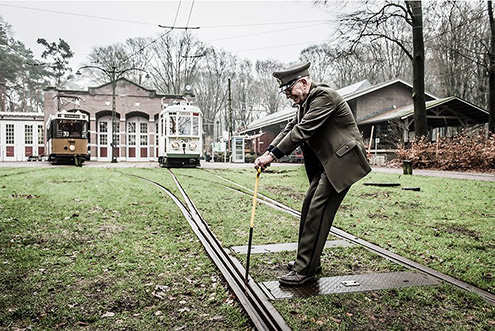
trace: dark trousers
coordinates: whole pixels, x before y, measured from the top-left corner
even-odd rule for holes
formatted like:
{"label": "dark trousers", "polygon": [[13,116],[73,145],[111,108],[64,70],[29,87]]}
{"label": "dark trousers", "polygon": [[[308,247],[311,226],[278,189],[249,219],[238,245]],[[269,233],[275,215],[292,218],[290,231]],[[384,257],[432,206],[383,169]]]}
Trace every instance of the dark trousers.
{"label": "dark trousers", "polygon": [[349,188],[347,188],[338,194],[328,180],[324,172],[319,175],[314,176],[307,191],[303,204],[301,214],[297,258],[294,266],[294,270],[305,275],[314,275],[316,269],[320,264],[320,257],[325,244],[336,213]]}

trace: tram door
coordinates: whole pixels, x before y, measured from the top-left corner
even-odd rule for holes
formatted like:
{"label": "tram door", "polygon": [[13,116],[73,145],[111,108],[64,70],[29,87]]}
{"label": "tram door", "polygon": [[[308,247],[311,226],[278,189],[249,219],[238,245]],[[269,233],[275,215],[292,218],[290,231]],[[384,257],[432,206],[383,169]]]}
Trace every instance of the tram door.
{"label": "tram door", "polygon": [[16,159],[15,146],[16,134],[15,130],[16,128],[14,124],[7,124],[4,126],[2,126],[2,129],[4,138],[0,139],[0,143],[1,141],[2,140],[6,143],[4,144],[3,144],[1,152],[2,154],[2,161],[21,161]]}
{"label": "tram door", "polygon": [[134,161],[142,161],[149,160],[149,124],[147,119],[140,117],[132,117],[127,122],[127,135],[128,159]]}
{"label": "tram door", "polygon": [[102,117],[98,122],[98,161],[111,161],[112,155],[112,122],[111,117]]}
{"label": "tram door", "polygon": [[245,161],[245,152],[244,141],[244,137],[232,137],[232,162],[237,163],[235,162],[244,163]]}

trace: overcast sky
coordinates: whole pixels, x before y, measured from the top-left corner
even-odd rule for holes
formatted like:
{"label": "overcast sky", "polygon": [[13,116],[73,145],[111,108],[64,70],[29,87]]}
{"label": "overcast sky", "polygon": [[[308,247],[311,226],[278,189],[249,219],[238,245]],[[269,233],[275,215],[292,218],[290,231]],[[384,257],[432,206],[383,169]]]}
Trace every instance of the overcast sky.
{"label": "overcast sky", "polygon": [[167,30],[158,27],[158,25],[200,27],[200,30],[190,30],[203,42],[221,48],[243,58],[255,60],[275,59],[285,63],[297,61],[301,50],[310,45],[328,40],[333,35],[335,12],[314,5],[312,1],[217,1],[197,0],[195,1],[0,1],[0,14],[12,27],[16,39],[21,41],[39,57],[43,48],[35,42],[39,38],[44,38],[50,42],[63,38],[76,54],[70,65],[75,68],[81,64],[93,46],[107,46],[134,37],[149,37],[156,39]]}

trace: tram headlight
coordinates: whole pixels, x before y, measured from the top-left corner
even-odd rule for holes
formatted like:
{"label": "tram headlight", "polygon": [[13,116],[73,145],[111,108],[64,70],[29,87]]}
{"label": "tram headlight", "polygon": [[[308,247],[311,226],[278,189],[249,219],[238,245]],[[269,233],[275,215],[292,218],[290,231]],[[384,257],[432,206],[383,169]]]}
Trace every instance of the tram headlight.
{"label": "tram headlight", "polygon": [[192,150],[192,151],[196,149],[197,148],[197,144],[193,142],[192,141],[189,145],[190,150]]}
{"label": "tram headlight", "polygon": [[69,147],[70,151],[74,152],[76,148],[75,145],[70,145]]}
{"label": "tram headlight", "polygon": [[180,146],[180,144],[176,141],[175,140],[172,144],[172,148],[176,150],[178,150]]}

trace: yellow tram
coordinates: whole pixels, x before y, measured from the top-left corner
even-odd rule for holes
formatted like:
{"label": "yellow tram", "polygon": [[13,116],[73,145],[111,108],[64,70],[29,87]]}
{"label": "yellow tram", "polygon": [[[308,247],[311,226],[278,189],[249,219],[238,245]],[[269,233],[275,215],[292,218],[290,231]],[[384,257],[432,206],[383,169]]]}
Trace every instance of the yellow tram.
{"label": "yellow tram", "polygon": [[181,101],[170,105],[164,105],[164,109],[160,112],[159,119],[158,148],[158,161],[162,167],[196,167],[200,165],[200,159],[202,152],[203,145],[202,140],[202,113],[200,109],[185,101]]}
{"label": "yellow tram", "polygon": [[81,166],[84,161],[88,158],[88,116],[79,111],[72,112],[64,111],[60,111],[50,115],[46,124],[47,133],[48,161],[56,163],[61,162],[72,162],[77,166]]}

